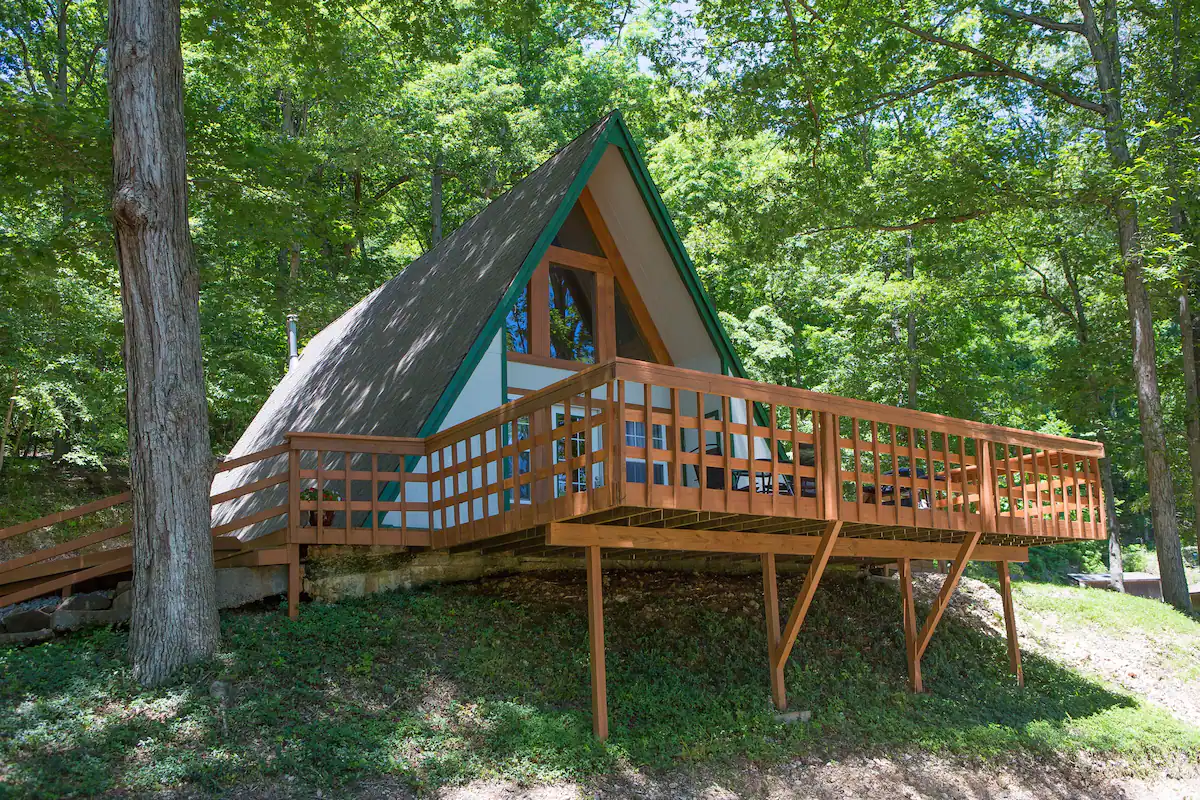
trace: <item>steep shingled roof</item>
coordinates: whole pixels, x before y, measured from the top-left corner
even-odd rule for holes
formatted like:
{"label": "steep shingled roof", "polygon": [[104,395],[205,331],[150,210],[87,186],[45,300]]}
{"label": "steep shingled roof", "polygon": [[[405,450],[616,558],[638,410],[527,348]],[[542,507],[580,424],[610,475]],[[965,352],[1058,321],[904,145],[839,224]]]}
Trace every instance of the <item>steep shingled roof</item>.
{"label": "steep shingled roof", "polygon": [[[286,431],[417,437],[543,232],[570,194],[569,190],[612,119],[613,113],[603,118],[442,241],[309,340],[298,363],[284,376],[230,453],[231,458],[283,443]],[[215,494],[280,469],[269,461],[261,465],[218,475],[212,487]],[[243,515],[265,500],[261,491],[244,499],[246,503],[229,502],[213,510],[215,525]]]}

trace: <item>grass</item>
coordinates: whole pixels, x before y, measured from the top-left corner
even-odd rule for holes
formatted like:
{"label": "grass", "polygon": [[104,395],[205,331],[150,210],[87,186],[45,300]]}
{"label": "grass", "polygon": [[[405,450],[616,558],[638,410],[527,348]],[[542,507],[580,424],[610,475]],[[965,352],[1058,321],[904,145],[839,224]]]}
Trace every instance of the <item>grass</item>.
{"label": "grass", "polygon": [[[902,749],[988,758],[1015,753],[1056,760],[1087,752],[1121,760],[1136,769],[1199,751],[1200,733],[1157,709],[1039,657],[1026,658],[1027,689],[1020,691],[1006,673],[1004,642],[948,619],[943,622],[923,662],[928,695],[907,694],[898,601],[894,588],[836,573],[827,576],[787,668],[791,707],[814,712],[808,726],[778,723],[767,700],[766,657],[757,578],[612,574],[607,591],[606,625],[612,738],[603,746],[591,739],[583,576],[570,574],[375,596],[336,605],[307,605],[295,624],[276,610],[224,614],[222,650],[213,662],[193,668],[174,686],[149,692],[136,686],[124,661],[126,633],[103,629],[23,650],[0,651],[0,793],[20,797],[88,796],[108,791],[184,787],[215,792],[234,784],[277,781],[288,776],[315,786],[336,787],[388,773],[418,790],[493,776],[528,782],[582,779],[631,766],[655,769],[699,764],[715,769],[797,756]],[[225,708],[209,692],[215,678],[231,682],[235,695]],[[788,578],[780,591],[794,596],[799,582]],[[1081,623],[1089,620],[1088,598],[1077,611]]]}

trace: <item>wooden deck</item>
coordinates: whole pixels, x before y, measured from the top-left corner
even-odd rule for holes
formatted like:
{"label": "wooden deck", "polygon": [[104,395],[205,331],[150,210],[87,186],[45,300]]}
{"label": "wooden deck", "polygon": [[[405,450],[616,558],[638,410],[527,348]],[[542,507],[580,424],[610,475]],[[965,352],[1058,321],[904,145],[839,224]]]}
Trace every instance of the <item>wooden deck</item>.
{"label": "wooden deck", "polygon": [[[651,560],[685,551],[715,558],[758,559],[763,570],[772,699],[784,708],[783,669],[827,562],[838,559],[887,561],[899,568],[911,686],[921,691],[920,659],[969,560],[997,563],[1008,627],[1011,670],[1022,679],[1008,579],[1008,562],[1027,560],[1029,545],[1107,537],[1098,465],[1105,452],[1097,443],[999,427],[740,379],[621,359],[602,364],[422,440],[296,432],[274,447],[225,462],[217,471],[242,470],[241,486],[212,496],[212,505],[233,504],[239,510],[212,530],[217,567],[287,565],[289,615],[298,615],[304,548],[324,544],[387,546],[526,555],[579,555],[587,568],[596,733],[607,734],[600,573],[604,551]],[[131,569],[128,518],[0,562],[0,607]],[[922,626],[917,628],[911,588],[912,559],[948,563],[946,582]],[[117,510],[130,500],[126,493],[0,530],[0,541]],[[775,563],[798,558],[810,564],[801,594],[780,628]]]}

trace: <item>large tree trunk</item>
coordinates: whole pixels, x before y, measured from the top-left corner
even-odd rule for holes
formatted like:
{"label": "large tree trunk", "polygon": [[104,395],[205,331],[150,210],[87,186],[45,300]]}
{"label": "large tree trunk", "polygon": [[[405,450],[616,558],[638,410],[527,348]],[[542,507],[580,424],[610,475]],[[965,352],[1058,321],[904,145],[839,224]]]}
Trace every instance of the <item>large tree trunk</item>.
{"label": "large tree trunk", "polygon": [[[1151,517],[1164,599],[1181,610],[1192,610],[1182,558],[1174,492],[1167,453],[1156,364],[1156,349],[1151,308],[1146,286],[1136,201],[1125,194],[1115,198],[1113,205],[1117,226],[1119,250],[1123,261],[1124,284],[1133,342],[1133,368],[1146,466]],[[1098,86],[1105,106],[1104,129],[1105,143],[1111,163],[1117,171],[1125,169],[1133,164],[1124,127],[1121,88],[1121,56],[1116,1],[1105,0],[1103,7],[1104,24],[1102,29],[1090,0],[1079,0],[1083,21],[1083,29],[1095,66]]]}
{"label": "large tree trunk", "polygon": [[219,636],[208,498],[211,460],[199,327],[199,278],[188,227],[179,1],[175,0],[111,0],[109,85],[113,142],[114,193],[113,208],[124,318],[133,532],[134,596],[130,644],[134,675],[144,685],[160,684],[180,666],[212,656]]}

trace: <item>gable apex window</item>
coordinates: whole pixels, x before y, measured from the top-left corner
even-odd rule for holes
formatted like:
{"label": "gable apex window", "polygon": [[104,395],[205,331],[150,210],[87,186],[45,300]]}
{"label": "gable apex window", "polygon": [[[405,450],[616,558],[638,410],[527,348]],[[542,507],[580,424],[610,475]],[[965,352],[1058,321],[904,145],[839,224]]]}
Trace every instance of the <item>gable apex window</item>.
{"label": "gable apex window", "polygon": [[667,364],[671,363],[646,307],[587,189],[567,216],[533,275],[506,315],[504,326],[506,351],[518,361],[567,369],[622,358]]}

